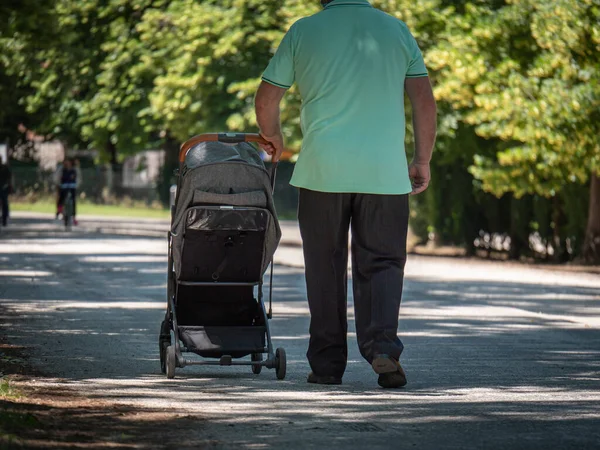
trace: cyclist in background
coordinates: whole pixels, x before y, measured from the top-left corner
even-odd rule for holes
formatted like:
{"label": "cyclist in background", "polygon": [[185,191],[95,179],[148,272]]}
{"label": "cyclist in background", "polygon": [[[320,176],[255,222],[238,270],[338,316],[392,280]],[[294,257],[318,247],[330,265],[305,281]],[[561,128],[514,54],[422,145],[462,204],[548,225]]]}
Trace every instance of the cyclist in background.
{"label": "cyclist in background", "polygon": [[78,185],[78,171],[74,168],[72,159],[65,159],[60,175],[59,194],[58,205],[57,203],[58,214],[63,214],[63,205],[68,193],[70,192],[72,196],[73,206],[73,224],[77,226],[76,213],[76,199],[77,197],[76,192]]}
{"label": "cyclist in background", "polygon": [[7,222],[9,215],[9,201],[8,197],[12,190],[12,175],[8,165],[4,164],[4,162],[0,156],[0,197],[2,226],[7,226]]}

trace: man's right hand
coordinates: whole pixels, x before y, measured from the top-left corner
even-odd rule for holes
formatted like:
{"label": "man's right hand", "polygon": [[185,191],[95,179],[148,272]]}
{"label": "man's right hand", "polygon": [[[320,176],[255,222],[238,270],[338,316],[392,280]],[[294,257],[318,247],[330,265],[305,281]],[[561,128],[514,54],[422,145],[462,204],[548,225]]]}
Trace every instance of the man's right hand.
{"label": "man's right hand", "polygon": [[267,142],[267,144],[260,144],[260,147],[272,157],[272,162],[278,162],[284,149],[284,145],[283,136],[281,133],[273,137],[267,136],[261,133],[261,135]]}
{"label": "man's right hand", "polygon": [[412,186],[412,190],[411,195],[415,195],[425,191],[429,185],[430,179],[430,168],[429,163],[422,163],[412,162],[409,166],[409,177],[411,181]]}

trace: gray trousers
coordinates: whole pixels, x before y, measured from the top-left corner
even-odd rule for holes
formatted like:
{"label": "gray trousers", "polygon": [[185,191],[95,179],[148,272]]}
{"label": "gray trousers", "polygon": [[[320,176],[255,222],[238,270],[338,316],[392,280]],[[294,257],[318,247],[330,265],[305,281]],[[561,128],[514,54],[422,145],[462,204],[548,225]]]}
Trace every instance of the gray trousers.
{"label": "gray trousers", "polygon": [[350,225],[352,230],[352,276],[357,340],[361,354],[371,364],[374,355],[382,353],[399,359],[403,346],[397,335],[399,311],[402,293],[409,211],[408,195],[384,195],[337,193],[326,193],[300,189],[298,216],[304,251],[306,284],[311,317],[310,328],[310,339],[307,357],[312,370],[316,375],[341,377],[345,371],[347,359],[347,290],[348,234]]}

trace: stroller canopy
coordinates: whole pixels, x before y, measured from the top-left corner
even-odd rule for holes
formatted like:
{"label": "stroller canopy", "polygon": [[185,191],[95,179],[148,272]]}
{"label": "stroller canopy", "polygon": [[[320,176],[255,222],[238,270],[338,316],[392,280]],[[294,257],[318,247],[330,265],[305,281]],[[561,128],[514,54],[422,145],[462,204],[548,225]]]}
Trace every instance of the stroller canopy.
{"label": "stroller canopy", "polygon": [[179,262],[187,209],[194,206],[210,204],[262,208],[269,210],[272,218],[266,234],[262,269],[263,274],[271,260],[279,242],[281,234],[273,200],[270,176],[257,150],[249,144],[243,143],[233,145],[216,142],[202,142],[191,148],[187,154],[179,175],[178,190],[172,220],[171,230],[173,237],[173,246],[176,271],[179,272],[177,261]]}
{"label": "stroller canopy", "polygon": [[249,164],[258,168],[266,172],[264,164],[258,152],[252,145],[245,143],[236,144],[236,145],[225,144],[218,142],[202,142],[189,150],[186,156],[184,167],[189,170],[210,164],[230,162],[235,162]]}

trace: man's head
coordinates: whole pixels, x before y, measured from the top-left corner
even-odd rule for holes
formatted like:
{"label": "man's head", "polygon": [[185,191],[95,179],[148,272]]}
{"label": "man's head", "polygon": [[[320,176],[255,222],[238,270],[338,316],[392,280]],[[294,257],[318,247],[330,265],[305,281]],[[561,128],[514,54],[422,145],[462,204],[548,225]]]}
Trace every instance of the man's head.
{"label": "man's head", "polygon": [[72,168],[72,161],[69,159],[65,159],[63,163],[63,167],[68,170]]}

